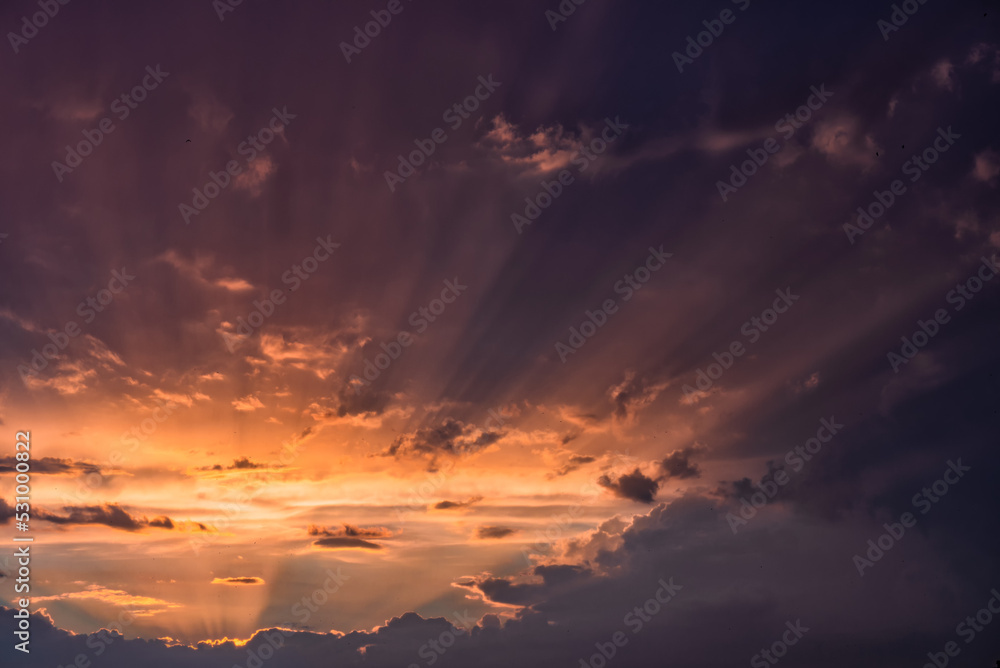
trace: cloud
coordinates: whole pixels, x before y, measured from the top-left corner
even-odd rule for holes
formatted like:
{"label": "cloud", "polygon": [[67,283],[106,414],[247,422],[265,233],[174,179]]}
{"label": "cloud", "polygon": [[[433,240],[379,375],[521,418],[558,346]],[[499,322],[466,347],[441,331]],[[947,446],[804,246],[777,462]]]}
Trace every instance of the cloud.
{"label": "cloud", "polygon": [[314,546],[332,549],[348,549],[381,550],[384,546],[367,539],[384,539],[393,537],[395,533],[384,527],[375,526],[369,527],[360,527],[344,523],[340,528],[330,528],[314,525],[310,525],[307,530],[309,536],[322,536],[313,542]]}
{"label": "cloud", "polygon": [[479,526],[476,533],[478,539],[499,539],[514,534],[517,530],[509,527],[499,526]]}
{"label": "cloud", "polygon": [[337,536],[347,536],[371,538],[388,538],[394,535],[392,531],[385,527],[376,526],[368,527],[360,527],[344,523],[341,527],[333,529],[315,525],[310,525],[307,530],[309,535]]}
{"label": "cloud", "polygon": [[500,578],[487,574],[468,580],[455,583],[460,586],[479,591],[487,601],[507,606],[528,607],[539,604],[550,598],[580,586],[591,580],[597,574],[588,567],[580,564],[551,564],[534,566],[530,571],[531,577],[518,576]]}
{"label": "cloud", "polygon": [[108,503],[103,505],[81,506],[66,506],[62,509],[67,511],[68,515],[60,515],[41,509],[37,509],[34,514],[38,519],[59,525],[85,525],[94,524],[103,525],[113,528],[133,532],[149,527],[168,529],[176,528],[174,522],[169,518],[162,516],[151,520],[131,514],[120,505],[113,503]]}
{"label": "cloud", "polygon": [[663,479],[675,478],[684,479],[697,478],[701,476],[701,472],[698,466],[691,462],[691,458],[698,450],[694,447],[689,447],[684,449],[675,451],[662,460],[660,464],[664,474]]}
{"label": "cloud", "polygon": [[227,270],[218,268],[214,256],[205,254],[198,255],[192,260],[182,257],[180,253],[173,249],[169,249],[153,260],[163,262],[176,270],[179,274],[203,288],[217,288],[230,292],[245,292],[255,289],[251,283],[242,278],[230,275]]}
{"label": "cloud", "polygon": [[865,170],[872,168],[877,160],[876,153],[879,149],[871,135],[863,132],[861,119],[847,114],[838,117],[817,121],[811,143],[814,148],[836,165],[847,167],[859,167]]}
{"label": "cloud", "polygon": [[[30,390],[49,389],[62,396],[74,396],[95,390],[99,379],[116,378],[125,366],[124,360],[101,340],[89,334],[83,334],[76,347],[77,355],[74,359],[64,355],[50,361],[46,367],[40,372],[33,369],[23,380]],[[51,345],[46,336],[45,343]]]}
{"label": "cloud", "polygon": [[[547,474],[547,479],[553,479],[557,477],[561,477],[579,469],[583,465],[596,461],[596,457],[581,455],[574,455],[563,465],[556,470]],[[567,442],[564,438],[563,445]]]}
{"label": "cloud", "polygon": [[628,371],[622,382],[609,388],[608,396],[614,407],[614,414],[617,419],[627,422],[633,420],[637,412],[652,403],[667,386],[666,382],[655,382],[647,378],[639,377],[636,373]]}
{"label": "cloud", "polygon": [[[245,456],[233,460],[232,464],[224,466],[219,464],[197,468],[198,471],[218,472],[221,473],[226,472],[255,470],[266,469],[270,466],[253,460],[249,457]],[[270,468],[284,468],[282,464],[274,463]]]}
{"label": "cloud", "polygon": [[[95,473],[100,474],[100,469],[97,465],[65,458],[42,457],[31,461],[31,470],[35,473],[43,473],[49,475],[78,475]],[[14,456],[0,458],[0,473],[14,472],[16,463]]]}
{"label": "cloud", "polygon": [[480,146],[489,149],[505,163],[522,168],[527,172],[533,174],[543,174],[567,167],[583,146],[581,139],[566,131],[562,126],[540,127],[532,133],[524,135],[501,114],[493,117],[491,130],[480,140]]}
{"label": "cloud", "polygon": [[618,497],[645,503],[653,503],[660,484],[655,480],[647,477],[637,468],[631,473],[616,477],[606,474],[600,477],[597,482],[601,486],[611,491]]}
{"label": "cloud", "polygon": [[950,91],[954,91],[954,85],[955,67],[947,58],[934,66],[931,71],[931,76],[937,86]]}
{"label": "cloud", "polygon": [[973,176],[976,180],[985,183],[993,183],[1000,174],[1000,156],[994,150],[985,150],[975,155],[974,161]]}
{"label": "cloud", "polygon": [[235,116],[233,112],[219,100],[210,89],[191,93],[191,103],[188,109],[188,116],[196,121],[201,130],[208,133],[221,133]]}
{"label": "cloud", "polygon": [[379,415],[383,413],[388,405],[391,398],[388,393],[369,387],[359,387],[356,392],[353,387],[345,387],[338,391],[336,412],[330,413],[340,417],[363,415]]}
{"label": "cloud", "polygon": [[333,549],[352,549],[379,550],[384,549],[382,545],[359,538],[351,537],[329,537],[316,540],[313,544],[318,547]]}
{"label": "cloud", "polygon": [[153,519],[148,522],[148,526],[153,527],[168,529],[172,529],[176,528],[174,522],[168,517],[164,516],[160,516]]}
{"label": "cloud", "polygon": [[463,502],[446,500],[437,503],[432,507],[436,510],[444,510],[459,509],[469,507],[484,499],[482,496],[473,496]]}
{"label": "cloud", "polygon": [[433,459],[440,455],[455,456],[474,453],[495,443],[503,436],[503,432],[482,430],[475,426],[466,424],[449,417],[436,427],[421,428],[412,433],[399,436],[393,442],[385,454],[399,458],[406,456],[426,456]]}
{"label": "cloud", "polygon": [[258,157],[242,172],[234,178],[234,187],[239,190],[244,190],[249,192],[253,197],[257,197],[262,193],[264,183],[276,170],[275,163],[270,155],[265,154]]}
{"label": "cloud", "polygon": [[261,585],[265,584],[264,578],[252,576],[250,577],[231,577],[221,578],[217,577],[212,579],[211,584],[238,585]]}
{"label": "cloud", "polygon": [[261,408],[266,407],[256,395],[248,395],[248,396],[234,400],[232,404],[237,411],[246,412],[254,411]]}
{"label": "cloud", "polygon": [[272,332],[262,332],[259,338],[260,354],[272,363],[270,368],[285,368],[294,369],[315,375],[318,379],[325,380],[336,374],[348,359],[351,351],[359,342],[361,322],[356,319],[349,319],[336,329],[317,332],[309,328],[301,327],[288,327]]}
{"label": "cloud", "polygon": [[89,600],[101,602],[123,608],[138,616],[149,616],[165,610],[183,607],[181,605],[153,597],[130,594],[123,590],[113,589],[100,585],[92,584],[79,591],[43,596],[33,596],[31,601],[36,602]]}

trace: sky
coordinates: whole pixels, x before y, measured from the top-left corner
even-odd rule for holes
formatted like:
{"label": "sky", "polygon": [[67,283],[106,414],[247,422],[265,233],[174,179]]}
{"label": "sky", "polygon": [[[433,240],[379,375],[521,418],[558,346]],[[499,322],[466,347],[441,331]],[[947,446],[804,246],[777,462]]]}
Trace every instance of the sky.
{"label": "sky", "polygon": [[[374,666],[855,666],[992,665],[1000,656],[996,521],[1000,275],[1000,41],[996,3],[610,2],[568,0],[308,2],[188,0],[164,4],[13,0],[0,7],[3,153],[0,157],[0,449],[0,657],[11,666]],[[16,501],[17,431],[30,432],[28,530]],[[16,590],[18,538],[30,536],[30,591]],[[30,642],[16,636],[22,607],[29,610]]]}

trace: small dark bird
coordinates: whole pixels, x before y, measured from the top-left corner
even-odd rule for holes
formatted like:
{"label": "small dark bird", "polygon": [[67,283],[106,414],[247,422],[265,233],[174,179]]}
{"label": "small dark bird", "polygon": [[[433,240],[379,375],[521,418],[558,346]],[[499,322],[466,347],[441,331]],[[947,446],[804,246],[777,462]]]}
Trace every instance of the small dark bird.
{"label": "small dark bird", "polygon": [[192,140],[188,139],[187,138],[186,143],[190,143],[191,141]]}

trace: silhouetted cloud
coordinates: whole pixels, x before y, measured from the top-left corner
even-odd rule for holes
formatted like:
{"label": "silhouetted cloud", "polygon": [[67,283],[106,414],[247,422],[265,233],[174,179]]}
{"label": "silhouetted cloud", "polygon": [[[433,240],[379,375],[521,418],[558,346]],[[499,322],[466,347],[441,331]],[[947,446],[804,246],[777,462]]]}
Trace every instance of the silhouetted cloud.
{"label": "silhouetted cloud", "polygon": [[499,539],[511,535],[516,532],[516,529],[502,526],[479,526],[476,533],[478,539]]}
{"label": "silhouetted cloud", "polygon": [[254,577],[239,577],[213,578],[211,584],[260,585],[265,584],[263,578],[252,576]]}
{"label": "silhouetted cloud", "polygon": [[432,507],[436,510],[445,510],[466,508],[475,504],[484,499],[482,496],[474,496],[464,501],[456,501],[444,500],[437,503]]}
{"label": "silhouetted cloud", "polygon": [[699,467],[691,461],[692,458],[696,451],[695,447],[689,447],[672,453],[662,460],[661,467],[664,473],[663,479],[675,478],[682,479],[698,478],[701,474]]}
{"label": "silhouetted cloud", "polygon": [[313,525],[308,527],[307,532],[310,536],[322,536],[313,542],[314,546],[333,549],[354,549],[377,550],[383,549],[383,545],[372,542],[367,539],[383,539],[392,537],[394,532],[384,527],[360,527],[344,523],[341,527],[330,528]]}
{"label": "silhouetted cloud", "polygon": [[39,509],[35,510],[33,514],[37,519],[60,525],[84,525],[97,524],[127,531],[137,531],[149,527],[168,529],[176,528],[174,523],[170,518],[163,516],[149,520],[144,517],[132,515],[124,508],[117,504],[110,503],[101,505],[79,506],[66,506],[62,509],[69,514],[62,515]]}
{"label": "silhouetted cloud", "polygon": [[597,480],[598,484],[612,491],[616,496],[645,503],[652,503],[659,488],[659,483],[643,474],[637,467],[632,473],[627,474],[616,477],[608,474],[603,475]]}
{"label": "silhouetted cloud", "polygon": [[495,443],[503,436],[502,432],[481,430],[474,425],[465,424],[457,420],[450,418],[443,421],[439,426],[421,428],[414,432],[397,437],[388,449],[387,454],[395,457],[412,456],[428,456],[433,458],[439,455],[458,455],[472,453]]}
{"label": "silhouetted cloud", "polygon": [[[31,472],[50,475],[69,474],[85,474],[96,473],[100,474],[101,470],[99,466],[91,463],[62,458],[48,457],[43,457],[31,460]],[[16,460],[14,456],[0,458],[0,473],[9,473],[15,471]]]}

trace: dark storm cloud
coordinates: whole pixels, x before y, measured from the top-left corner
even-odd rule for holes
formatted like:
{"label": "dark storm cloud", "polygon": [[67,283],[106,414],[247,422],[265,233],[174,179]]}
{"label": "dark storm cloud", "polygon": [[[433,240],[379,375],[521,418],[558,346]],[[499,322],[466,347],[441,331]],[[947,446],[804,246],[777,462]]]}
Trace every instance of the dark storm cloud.
{"label": "dark storm cloud", "polygon": [[701,472],[697,464],[693,463],[691,459],[698,450],[693,447],[689,447],[672,453],[663,459],[660,464],[665,479],[675,478],[680,479],[700,478]]}
{"label": "dark storm cloud", "polygon": [[[671,655],[691,658],[692,665],[706,666],[750,657],[792,618],[800,618],[809,629],[809,642],[795,648],[799,658],[822,668],[832,668],[848,660],[863,661],[910,653],[920,657],[923,647],[946,643],[957,620],[983,606],[990,588],[970,581],[961,587],[961,597],[927,617],[920,601],[933,600],[944,575],[934,575],[885,601],[881,588],[857,590],[860,581],[850,568],[841,543],[855,541],[863,545],[866,529],[831,533],[805,522],[778,531],[750,529],[743,537],[734,537],[718,514],[723,511],[710,499],[692,495],[670,504],[660,504],[625,527],[618,547],[582,546],[601,556],[599,573],[579,564],[553,564],[530,569],[537,582],[515,582],[507,578],[484,577],[458,583],[499,604],[522,607],[516,617],[488,631],[486,620],[442,657],[445,666],[461,665],[472,656],[488,656],[498,666],[520,661],[532,666],[541,661],[571,662],[593,650],[594,640],[626,629],[636,665],[651,666],[662,662],[662,633],[671,633]],[[422,644],[449,628],[409,613],[394,619],[378,631],[323,635],[284,631],[284,644],[271,660],[276,666],[299,665],[314,658],[342,656],[349,666],[358,646],[368,646],[366,665],[387,666],[405,662]],[[187,665],[210,666],[220,661],[238,662],[246,650],[223,643],[208,654],[209,646],[169,647],[166,642],[128,640],[109,648],[111,661],[125,661],[141,656],[143,665],[158,666],[181,660]],[[72,636],[55,628],[38,615],[31,626],[40,635],[39,651],[56,661],[85,647],[86,636]],[[680,587],[675,598],[632,635],[622,618],[662,592],[663,583]],[[929,549],[947,549],[915,536],[916,546],[901,545],[880,576],[891,581],[907,577],[892,565]],[[830,625],[827,607],[845,588],[855,590],[863,603],[837,625]],[[759,579],[761,569],[783,582],[767,591],[735,590],[732,583]],[[837,574],[806,598],[798,588],[815,580],[816,569]],[[711,618],[726,631],[727,643],[712,642],[700,632]],[[843,623],[862,638],[852,649],[831,641],[844,633]],[[967,649],[978,660],[988,659],[989,644],[981,642]],[[267,641],[264,630],[246,646],[252,650]],[[772,543],[780,540],[784,550],[775,553]],[[918,642],[913,639],[914,628],[925,634]],[[904,627],[893,626],[895,620],[908,622]]]}
{"label": "dark storm cloud", "polygon": [[[821,668],[833,668],[850,660],[863,665],[900,655],[922,656],[926,646],[937,647],[953,637],[954,623],[985,604],[990,586],[973,578],[961,582],[957,598],[929,611],[921,602],[938,600],[937,589],[952,578],[944,573],[927,572],[924,580],[911,581],[900,566],[928,550],[938,554],[950,548],[920,536],[900,545],[872,575],[890,587],[867,586],[850,567],[850,544],[861,544],[878,523],[832,530],[810,522],[797,522],[783,528],[750,526],[745,534],[734,536],[719,515],[727,510],[712,499],[691,494],[669,504],[660,504],[620,529],[617,543],[610,547],[599,534],[580,540],[580,553],[595,555],[592,568],[580,563],[545,564],[532,568],[520,579],[485,576],[455,583],[498,604],[521,609],[501,626],[485,618],[441,657],[444,666],[466,665],[471,657],[483,656],[486,665],[571,663],[594,652],[594,641],[624,629],[634,665],[662,665],[664,634],[670,634],[670,655],[701,667],[742,661],[769,643],[789,619],[800,619],[810,629],[807,642],[793,648],[798,658]],[[386,666],[404,664],[423,644],[450,628],[440,620],[427,620],[408,612],[373,632],[356,631],[345,634],[282,632],[284,643],[269,661],[279,667],[342,659],[343,665],[360,665],[356,649],[366,645],[365,665]],[[244,660],[247,650],[230,644],[171,647],[165,640],[127,640],[109,647],[109,660],[159,667],[178,662],[205,667]],[[36,614],[31,628],[37,632],[39,659],[55,664],[85,647],[87,636],[70,636]],[[666,585],[677,589],[671,602],[648,610],[638,633],[622,621],[663,594]],[[850,616],[833,616],[828,606],[847,590],[853,594]],[[993,648],[982,640],[966,649],[980,664]],[[741,587],[736,583],[751,583],[773,577],[771,588]],[[846,632],[861,638],[849,647],[834,641]],[[246,647],[253,650],[265,643],[268,631],[261,631]],[[725,629],[726,643],[717,642],[719,630],[703,633],[715,619],[713,629]],[[4,613],[0,625],[14,623]],[[816,571],[828,576],[817,581]]]}
{"label": "dark storm cloud", "polygon": [[339,417],[370,414],[378,415],[384,412],[391,399],[387,393],[367,387],[354,388],[344,387],[339,392],[336,413]]}
{"label": "dark storm cloud", "polygon": [[[674,576],[685,589],[620,651],[619,666],[742,666],[797,616],[813,629],[787,660],[816,668],[918,664],[954,638],[955,624],[983,606],[996,577],[1000,539],[988,521],[1000,467],[996,453],[997,283],[989,284],[897,374],[885,358],[998,243],[999,189],[987,166],[998,143],[997,11],[969,3],[926,3],[887,41],[877,29],[891,3],[695,3],[583,3],[553,31],[544,16],[557,2],[465,3],[451,1],[406,7],[349,66],[336,45],[380,6],[242,3],[218,22],[212,3],[117,3],[97,15],[78,2],[65,5],[0,71],[10,103],[0,108],[0,125],[9,130],[0,169],[5,188],[0,270],[0,379],[8,422],[12,403],[33,406],[38,397],[126,393],[121,374],[74,342],[46,371],[54,382],[28,391],[16,369],[76,315],[76,305],[106,284],[112,267],[127,266],[141,276],[85,329],[130,366],[162,378],[179,368],[217,369],[235,378],[273,378],[281,364],[258,354],[266,333],[320,352],[294,359],[302,396],[331,398],[330,417],[381,415],[401,397],[486,404],[495,398],[580,406],[597,425],[610,414],[627,426],[658,418],[684,425],[734,471],[721,497],[690,495],[572,544],[573,562],[465,582],[488,602],[523,607],[512,619],[460,635],[436,666],[579,665],[622,628],[623,617],[655,595],[660,579]],[[289,634],[266,666],[402,666],[419,661],[418,649],[451,625],[402,611],[376,631]],[[531,224],[518,235],[509,220],[556,175],[538,168],[532,153],[579,140],[617,114],[630,127]],[[241,664],[269,641],[261,631],[244,647],[229,641],[188,647],[165,638],[115,641],[102,658],[108,665],[203,668]],[[236,354],[226,350],[218,329],[246,314],[322,236],[335,232],[344,244]],[[275,104],[299,115],[253,164],[259,180],[230,185],[188,226],[176,211],[268,120]],[[973,469],[862,580],[849,561],[958,456]],[[389,194],[382,175],[488,73],[504,83],[413,177]],[[157,62],[172,74],[62,182],[50,166],[109,113],[109,104]],[[408,319],[455,273],[471,288],[357,395],[349,380],[384,343],[416,328]],[[389,446],[392,456],[451,456],[482,449],[501,437],[452,420],[412,424]],[[725,202],[717,189],[810,93],[825,84],[834,96]],[[32,616],[33,662],[66,665],[100,637],[68,633],[37,612]],[[54,523],[103,524],[131,532],[154,524],[113,505],[70,507]],[[613,286],[661,242],[676,250],[672,261],[626,303]],[[608,298],[621,308],[563,365],[552,348]],[[671,58],[727,5],[738,18],[681,74]],[[900,177],[908,190],[852,245],[841,227]],[[777,496],[734,536],[724,518],[780,470],[790,477]],[[962,136],[915,184],[900,170],[944,126]],[[814,435],[818,418],[843,418],[847,429],[797,470],[784,455]],[[636,470],[600,483],[621,498],[654,504],[659,482]],[[697,402],[682,404],[682,387],[725,356],[734,340],[746,346]],[[754,341],[741,331],[788,285],[802,298]],[[314,534],[320,547],[382,548],[346,529]],[[961,651],[969,665],[992,665],[996,648],[986,635]],[[693,480],[698,464],[674,452],[661,463],[664,476]],[[15,32],[36,3],[5,3],[0,24]],[[507,152],[484,140],[501,115],[513,129]],[[203,275],[161,261],[170,252],[186,261],[207,257]],[[219,278],[241,279],[254,290],[220,288]],[[13,616],[2,611],[0,635],[13,638]],[[16,651],[5,642],[0,657],[13,665]],[[14,510],[0,498],[0,524]]]}
{"label": "dark storm cloud", "polygon": [[597,481],[599,485],[611,491],[618,497],[645,503],[652,503],[659,488],[659,482],[646,476],[637,468],[631,473],[615,476],[607,474],[601,476]]}

